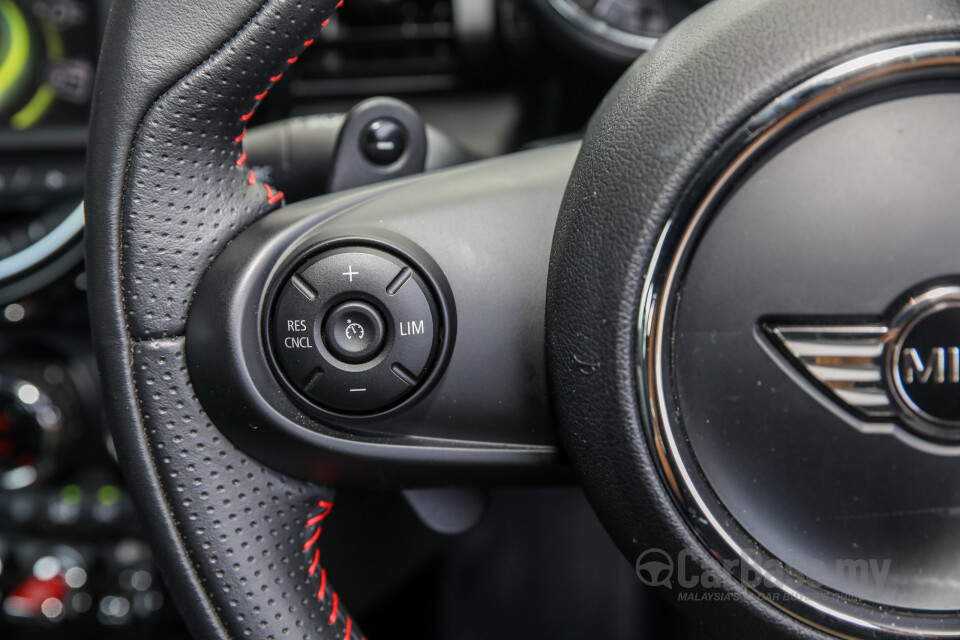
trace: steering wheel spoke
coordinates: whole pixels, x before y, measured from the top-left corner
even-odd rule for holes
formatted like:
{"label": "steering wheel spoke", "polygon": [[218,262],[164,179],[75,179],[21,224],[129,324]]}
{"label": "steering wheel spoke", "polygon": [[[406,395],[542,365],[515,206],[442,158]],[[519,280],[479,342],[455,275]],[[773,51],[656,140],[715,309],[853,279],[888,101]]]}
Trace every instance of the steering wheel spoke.
{"label": "steering wheel spoke", "polygon": [[[546,270],[556,212],[578,145],[567,144],[399,182],[298,203],[262,219],[240,234],[213,264],[199,287],[187,331],[186,352],[201,401],[226,434],[260,459],[297,476],[330,483],[354,482],[384,486],[542,482],[565,478],[551,418],[543,357],[543,322]],[[373,331],[363,309],[379,316],[376,332],[383,345],[350,363],[339,349]],[[338,327],[334,321],[339,309],[355,307],[353,322]],[[430,345],[431,334],[436,334],[431,359],[419,359],[416,344]],[[433,318],[417,300],[433,298]]]}

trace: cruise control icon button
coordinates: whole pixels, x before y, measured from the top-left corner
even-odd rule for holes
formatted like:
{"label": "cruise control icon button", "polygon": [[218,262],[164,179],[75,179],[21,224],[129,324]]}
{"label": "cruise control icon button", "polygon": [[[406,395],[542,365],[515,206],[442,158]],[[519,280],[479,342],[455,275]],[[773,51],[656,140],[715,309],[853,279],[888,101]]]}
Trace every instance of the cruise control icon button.
{"label": "cruise control icon button", "polygon": [[344,303],[331,310],[324,323],[324,340],[327,347],[334,356],[345,362],[356,364],[366,362],[374,358],[382,348],[386,338],[385,323],[381,314],[370,304],[358,301]]}

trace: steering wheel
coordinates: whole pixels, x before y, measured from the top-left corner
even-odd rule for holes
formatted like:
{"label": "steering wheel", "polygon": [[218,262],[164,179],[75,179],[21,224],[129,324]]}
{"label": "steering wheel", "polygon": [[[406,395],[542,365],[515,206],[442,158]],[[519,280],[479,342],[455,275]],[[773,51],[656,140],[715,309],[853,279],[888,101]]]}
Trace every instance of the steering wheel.
{"label": "steering wheel", "polygon": [[128,0],[113,4],[97,81],[87,188],[87,266],[96,348],[119,458],[173,595],[197,638],[362,638],[321,563],[321,531],[335,501],[332,486],[442,487],[567,481],[571,466],[607,530],[644,579],[718,636],[783,638],[954,636],[960,634],[960,518],[960,392],[960,280],[957,160],[960,147],[960,4],[950,0],[717,0],[687,19],[630,68],[597,110],[582,143],[559,145],[284,206],[283,194],[249,170],[243,149],[244,125],[303,49],[318,46],[336,0]]}

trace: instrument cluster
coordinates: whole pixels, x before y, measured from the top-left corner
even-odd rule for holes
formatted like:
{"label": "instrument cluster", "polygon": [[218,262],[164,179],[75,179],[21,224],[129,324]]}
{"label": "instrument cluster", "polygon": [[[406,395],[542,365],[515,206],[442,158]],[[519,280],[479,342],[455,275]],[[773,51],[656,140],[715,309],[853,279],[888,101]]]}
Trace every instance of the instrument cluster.
{"label": "instrument cluster", "polygon": [[622,62],[628,62],[652,47],[661,36],[708,0],[534,0],[551,22],[576,42],[595,53]]}
{"label": "instrument cluster", "polygon": [[100,0],[0,0],[0,302],[12,301],[47,284],[80,262],[82,225],[83,151],[100,38],[107,4]]}

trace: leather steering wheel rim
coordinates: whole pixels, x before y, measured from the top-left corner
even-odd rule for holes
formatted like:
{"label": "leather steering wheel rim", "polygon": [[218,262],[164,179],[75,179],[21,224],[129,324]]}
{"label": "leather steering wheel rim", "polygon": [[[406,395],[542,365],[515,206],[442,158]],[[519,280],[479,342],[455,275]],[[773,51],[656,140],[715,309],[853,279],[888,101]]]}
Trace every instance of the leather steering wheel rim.
{"label": "leather steering wheel rim", "polygon": [[362,637],[320,565],[319,536],[334,499],[332,490],[283,476],[252,460],[225,438],[206,416],[193,391],[184,359],[185,322],[195,288],[209,263],[245,226],[282,205],[282,194],[260,181],[246,165],[242,144],[246,123],[270,88],[313,40],[336,7],[336,0],[170,0],[163,2],[133,0],[113,5],[97,84],[89,162],[102,170],[92,174],[87,194],[87,259],[92,318],[101,371],[117,450],[169,588],[195,638],[279,637],[330,638]]}

